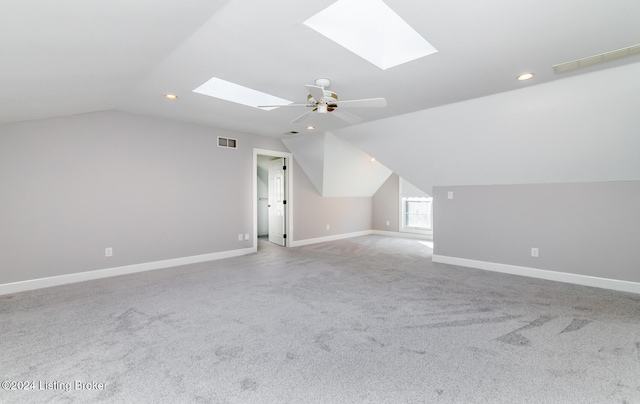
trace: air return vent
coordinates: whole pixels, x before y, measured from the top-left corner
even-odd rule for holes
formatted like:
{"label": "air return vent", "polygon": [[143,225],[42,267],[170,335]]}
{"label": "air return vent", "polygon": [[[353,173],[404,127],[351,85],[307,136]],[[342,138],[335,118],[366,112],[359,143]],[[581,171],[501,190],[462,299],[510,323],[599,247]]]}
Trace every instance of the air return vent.
{"label": "air return vent", "polygon": [[219,136],[217,139],[218,139],[218,147],[227,148],[231,148],[235,149],[238,147],[237,144],[237,139],[234,139],[222,137]]}
{"label": "air return vent", "polygon": [[590,66],[601,63],[615,60],[640,54],[640,44],[596,55],[591,56],[576,60],[559,64],[553,66],[554,71],[556,74],[565,72]]}

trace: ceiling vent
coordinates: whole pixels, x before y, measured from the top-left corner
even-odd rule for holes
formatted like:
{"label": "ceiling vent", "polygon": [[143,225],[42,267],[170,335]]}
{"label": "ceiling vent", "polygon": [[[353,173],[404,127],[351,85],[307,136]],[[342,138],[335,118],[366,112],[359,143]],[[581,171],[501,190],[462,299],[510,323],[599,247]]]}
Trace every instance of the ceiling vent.
{"label": "ceiling vent", "polygon": [[640,54],[640,44],[596,55],[591,56],[576,60],[559,64],[553,66],[554,71],[556,74],[587,67],[597,64],[611,61]]}

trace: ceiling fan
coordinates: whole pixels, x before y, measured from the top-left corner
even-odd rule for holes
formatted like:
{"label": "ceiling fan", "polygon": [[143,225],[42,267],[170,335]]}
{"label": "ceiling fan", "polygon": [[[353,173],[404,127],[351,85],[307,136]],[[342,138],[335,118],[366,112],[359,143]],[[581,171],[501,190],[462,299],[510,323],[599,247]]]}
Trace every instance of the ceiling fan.
{"label": "ceiling fan", "polygon": [[314,112],[321,114],[331,113],[335,116],[348,122],[353,124],[361,122],[362,118],[350,112],[343,110],[344,108],[381,107],[386,107],[387,103],[386,98],[378,98],[351,100],[339,101],[336,93],[327,89],[331,83],[330,79],[323,78],[315,80],[315,85],[304,85],[308,92],[306,103],[295,103],[284,105],[263,105],[257,107],[306,107],[311,109],[293,120],[291,123],[296,123],[304,119],[310,114]]}

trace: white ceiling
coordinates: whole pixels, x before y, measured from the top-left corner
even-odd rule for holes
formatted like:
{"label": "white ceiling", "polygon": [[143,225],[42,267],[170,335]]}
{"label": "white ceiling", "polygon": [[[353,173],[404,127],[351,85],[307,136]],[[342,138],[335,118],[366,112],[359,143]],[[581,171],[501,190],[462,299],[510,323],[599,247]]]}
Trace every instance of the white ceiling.
{"label": "white ceiling", "polygon": [[[478,2],[457,0],[441,1],[384,1],[440,51],[436,54],[383,71],[302,24],[306,19],[335,2],[331,0],[300,1],[214,0],[171,1],[167,0],[22,0],[2,3],[0,22],[0,123],[113,109],[278,137],[291,130],[306,132],[304,127],[312,122],[321,132],[342,127],[348,124],[330,115],[314,115],[312,121],[288,124],[305,110],[287,108],[265,111],[195,94],[192,90],[214,76],[300,103],[306,99],[304,84],[312,84],[315,78],[328,77],[333,81],[331,89],[344,99],[386,97],[389,106],[384,109],[357,109],[349,110],[370,121],[541,83],[612,66],[640,61],[639,56],[560,75],[553,74],[552,65],[640,43],[640,0],[541,0],[524,2],[489,0]],[[535,72],[534,80],[518,83],[514,77],[525,71]],[[177,93],[179,101],[164,100],[163,93]]]}
{"label": "white ceiling", "polygon": [[282,140],[292,153],[301,167],[320,195],[327,197],[371,197],[393,172],[352,144],[337,137],[331,131],[313,136],[302,136],[290,137]]}

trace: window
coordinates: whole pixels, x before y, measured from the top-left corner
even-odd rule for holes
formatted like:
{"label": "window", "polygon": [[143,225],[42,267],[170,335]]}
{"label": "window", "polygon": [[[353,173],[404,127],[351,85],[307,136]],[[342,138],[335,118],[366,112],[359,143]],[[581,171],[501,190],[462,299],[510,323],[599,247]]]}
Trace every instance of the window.
{"label": "window", "polygon": [[431,230],[432,226],[432,212],[431,208],[432,202],[432,198],[428,197],[407,197],[402,198],[403,210],[403,227],[406,228],[420,230]]}
{"label": "window", "polygon": [[345,0],[336,2],[304,22],[305,25],[316,31],[375,65],[384,70],[438,52],[435,48],[394,11],[381,0]]}
{"label": "window", "polygon": [[399,232],[415,233],[427,235],[432,235],[433,223],[432,214],[432,208],[433,198],[423,191],[400,177],[399,186],[399,201],[400,219]]}
{"label": "window", "polygon": [[[289,104],[293,102],[284,99],[230,82],[214,77],[209,80],[197,88],[193,90],[193,92],[228,101],[256,108],[260,105]],[[263,110],[271,110],[278,107],[262,107]]]}

